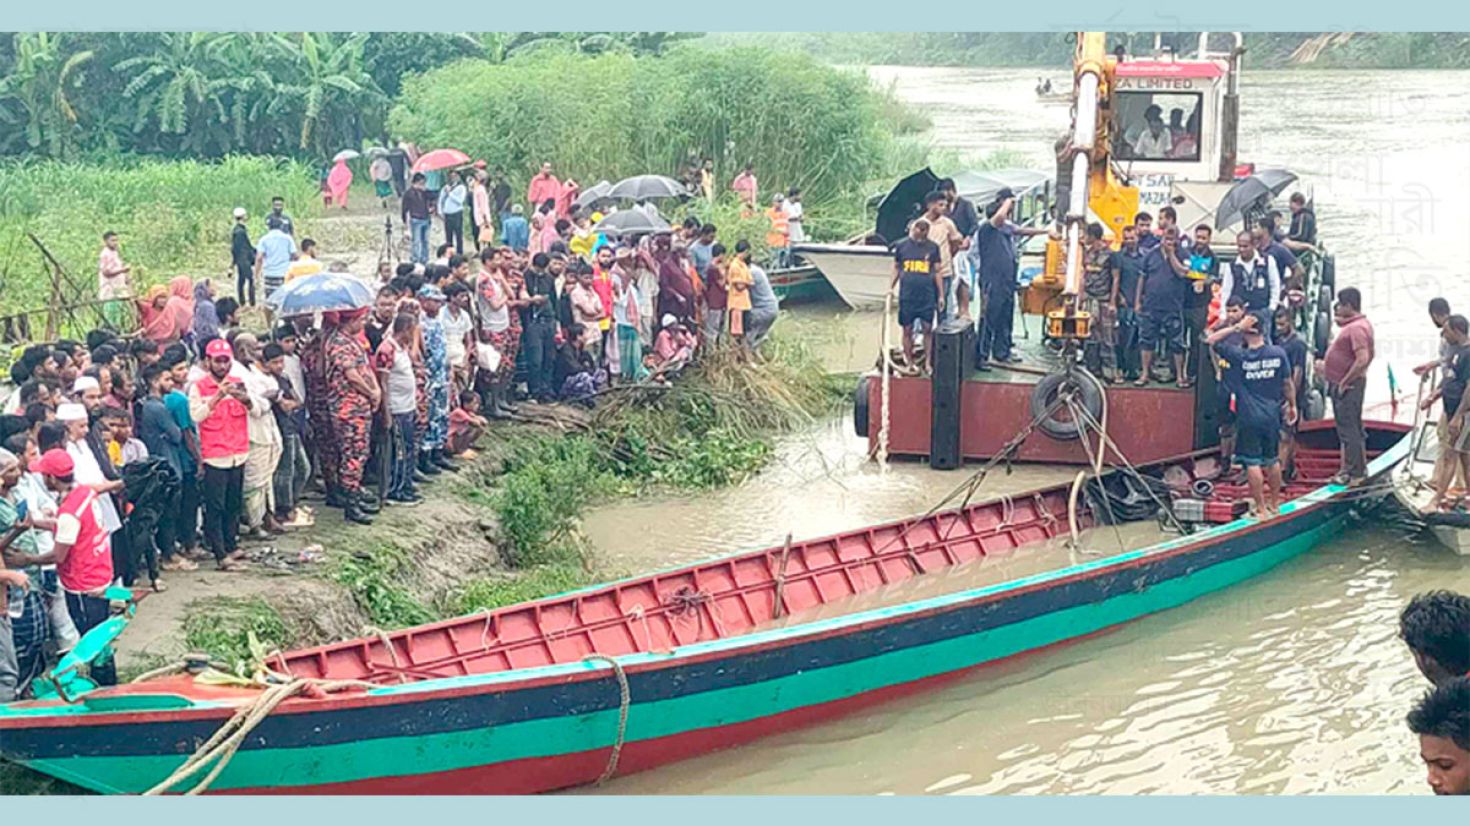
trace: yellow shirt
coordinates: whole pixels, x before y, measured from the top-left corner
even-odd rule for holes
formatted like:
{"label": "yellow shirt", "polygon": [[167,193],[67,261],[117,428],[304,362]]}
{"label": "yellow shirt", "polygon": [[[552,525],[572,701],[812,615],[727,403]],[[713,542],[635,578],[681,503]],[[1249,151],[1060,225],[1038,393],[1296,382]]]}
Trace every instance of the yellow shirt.
{"label": "yellow shirt", "polygon": [[323,270],[323,266],[320,261],[314,258],[310,258],[302,257],[291,263],[288,268],[285,280],[288,282],[299,276],[316,274]]}
{"label": "yellow shirt", "polygon": [[[727,307],[731,310],[750,310],[752,306],[749,288],[753,283],[753,276],[748,265],[738,257],[732,257],[727,268],[726,281],[728,300]],[[744,285],[744,289],[740,289],[736,285]]]}

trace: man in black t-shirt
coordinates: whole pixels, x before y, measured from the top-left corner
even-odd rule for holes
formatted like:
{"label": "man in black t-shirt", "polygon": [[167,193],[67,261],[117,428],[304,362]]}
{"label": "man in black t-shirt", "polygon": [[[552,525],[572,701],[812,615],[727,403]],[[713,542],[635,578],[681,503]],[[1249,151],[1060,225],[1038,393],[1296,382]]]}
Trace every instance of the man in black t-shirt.
{"label": "man in black t-shirt", "polygon": [[899,298],[898,320],[902,329],[903,352],[907,364],[912,365],[914,360],[914,334],[916,328],[926,336],[926,370],[932,368],[933,349],[928,335],[932,332],[942,290],[942,277],[940,273],[941,253],[936,243],[928,240],[929,222],[922,217],[911,223],[909,236],[894,246],[894,276],[891,288],[897,287]]}
{"label": "man in black t-shirt", "polygon": [[1449,441],[1440,445],[1440,449],[1455,460],[1441,463],[1437,468],[1434,483],[1435,495],[1429,506],[1430,510],[1437,510],[1442,507],[1459,469],[1463,468],[1467,478],[1470,478],[1470,432],[1465,427],[1466,415],[1470,408],[1467,398],[1467,386],[1470,382],[1470,324],[1463,315],[1450,315],[1446,320],[1441,333],[1447,345],[1444,358],[1445,379],[1439,393]]}
{"label": "man in black t-shirt", "polygon": [[[1285,352],[1278,346],[1267,343],[1256,316],[1245,314],[1239,322],[1213,332],[1206,340],[1229,366],[1235,384],[1236,414],[1236,461],[1247,468],[1247,476],[1258,518],[1270,518],[1277,515],[1282,482],[1279,458],[1279,442],[1284,403],[1287,421],[1294,419],[1296,414],[1289,362]],[[1244,335],[1244,346],[1228,344],[1225,340],[1238,332]]]}
{"label": "man in black t-shirt", "polygon": [[1301,417],[1305,415],[1307,395],[1306,370],[1309,351],[1304,340],[1296,334],[1293,314],[1290,308],[1281,305],[1275,312],[1275,337],[1273,341],[1285,351],[1290,364],[1289,368],[1294,389],[1297,418],[1289,421],[1283,418],[1283,437],[1279,455],[1284,477],[1289,479],[1294,473],[1295,436]]}

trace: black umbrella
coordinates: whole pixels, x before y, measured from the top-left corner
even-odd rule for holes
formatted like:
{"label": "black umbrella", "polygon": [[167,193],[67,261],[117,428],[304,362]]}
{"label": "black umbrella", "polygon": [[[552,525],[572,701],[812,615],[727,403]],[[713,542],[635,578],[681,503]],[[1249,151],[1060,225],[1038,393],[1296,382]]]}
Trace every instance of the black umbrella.
{"label": "black umbrella", "polygon": [[1227,227],[1244,218],[1249,213],[1262,211],[1270,201],[1297,180],[1297,174],[1285,169],[1263,169],[1238,182],[1225,194],[1215,212],[1215,225],[1221,228]]}
{"label": "black umbrella", "polygon": [[875,228],[877,233],[887,243],[892,244],[906,236],[910,222],[922,212],[924,197],[935,189],[940,179],[927,167],[899,181],[879,203]]}
{"label": "black umbrella", "polygon": [[577,208],[587,208],[598,202],[609,198],[609,193],[613,186],[608,181],[603,180],[581,192],[573,203]]}
{"label": "black umbrella", "polygon": [[666,176],[649,174],[634,176],[623,180],[612,186],[607,194],[609,198],[639,200],[686,196],[691,193],[684,185]]}
{"label": "black umbrella", "polygon": [[669,231],[672,227],[660,217],[647,215],[642,209],[634,209],[622,210],[609,215],[592,227],[592,232],[619,235],[630,235],[645,234]]}

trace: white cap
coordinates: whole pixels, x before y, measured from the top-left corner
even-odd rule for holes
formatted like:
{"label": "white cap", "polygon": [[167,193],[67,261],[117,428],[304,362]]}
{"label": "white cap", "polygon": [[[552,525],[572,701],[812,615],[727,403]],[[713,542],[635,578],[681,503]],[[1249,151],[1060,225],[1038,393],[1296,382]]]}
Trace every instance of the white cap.
{"label": "white cap", "polygon": [[669,313],[664,315],[661,320],[661,328],[671,327],[677,323],[677,319],[673,314]]}
{"label": "white cap", "polygon": [[75,403],[63,403],[58,405],[56,412],[56,419],[61,422],[80,421],[85,421],[88,417],[87,410],[83,405]]}
{"label": "white cap", "polygon": [[97,379],[93,377],[84,375],[75,379],[72,389],[74,393],[82,393],[88,390],[100,390],[100,385]]}
{"label": "white cap", "polygon": [[233,211],[233,215],[236,219],[246,217],[247,213],[246,209],[242,207],[236,207]]}

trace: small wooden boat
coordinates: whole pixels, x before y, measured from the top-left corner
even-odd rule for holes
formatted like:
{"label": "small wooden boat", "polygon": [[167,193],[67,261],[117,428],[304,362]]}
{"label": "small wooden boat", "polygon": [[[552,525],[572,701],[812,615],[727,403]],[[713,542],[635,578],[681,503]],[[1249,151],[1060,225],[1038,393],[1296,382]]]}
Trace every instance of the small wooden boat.
{"label": "small wooden boat", "polygon": [[823,277],[817,266],[807,264],[796,266],[772,269],[767,272],[773,291],[783,304],[813,302],[836,298],[836,293]]}
{"label": "small wooden boat", "polygon": [[[1470,556],[1470,513],[1460,509],[1448,511],[1431,510],[1430,505],[1434,497],[1433,481],[1440,453],[1435,423],[1431,421],[1418,424],[1409,438],[1413,449],[1392,475],[1392,487],[1395,499],[1443,545],[1459,555]],[[1451,489],[1450,494],[1463,497],[1467,491]]]}
{"label": "small wooden boat", "polygon": [[[538,792],[591,783],[824,720],[1011,657],[1082,638],[1236,584],[1306,551],[1346,526],[1353,500],[1368,493],[1323,483],[1338,465],[1332,425],[1317,421],[1300,433],[1300,473],[1279,516],[1270,519],[1234,518],[1241,488],[1218,484],[1205,500],[1187,500],[1207,523],[1184,535],[1166,535],[1154,517],[1173,489],[1201,491],[1192,478],[1214,460],[1203,454],[1161,463],[1136,476],[1107,475],[1078,491],[1062,485],[818,539],[748,552],[445,622],[269,657],[270,669],[294,681],[349,681],[345,690],[290,697],[246,731],[209,789],[213,793],[449,794]],[[260,689],[210,684],[181,673],[71,697],[0,705],[0,756],[101,792],[142,793],[172,774],[239,710],[259,708]],[[1409,452],[1403,425],[1369,424],[1370,474],[1380,480]]]}

